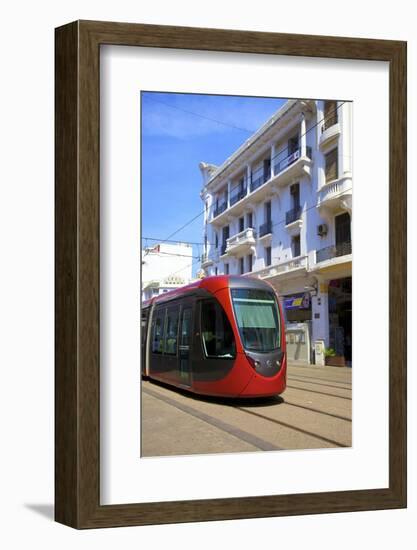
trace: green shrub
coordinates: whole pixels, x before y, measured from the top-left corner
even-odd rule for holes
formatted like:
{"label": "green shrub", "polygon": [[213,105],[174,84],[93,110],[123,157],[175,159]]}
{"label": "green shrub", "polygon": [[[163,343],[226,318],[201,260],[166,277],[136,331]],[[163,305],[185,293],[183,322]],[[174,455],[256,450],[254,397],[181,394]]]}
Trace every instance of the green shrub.
{"label": "green shrub", "polygon": [[332,348],[327,348],[325,351],[325,357],[332,357],[336,356],[336,353],[334,349]]}

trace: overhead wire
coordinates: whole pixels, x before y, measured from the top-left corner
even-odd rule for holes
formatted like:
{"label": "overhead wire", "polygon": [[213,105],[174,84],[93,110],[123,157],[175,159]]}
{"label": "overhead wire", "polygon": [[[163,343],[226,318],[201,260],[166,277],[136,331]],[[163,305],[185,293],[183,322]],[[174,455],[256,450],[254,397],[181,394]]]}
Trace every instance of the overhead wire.
{"label": "overhead wire", "polygon": [[[318,121],[307,130],[306,130],[304,134],[300,135],[299,138],[300,139],[305,136],[311,131],[315,128],[321,123],[334,115],[347,101],[342,101],[336,108],[332,110],[329,114]],[[205,213],[205,209],[204,209],[179,228],[172,233],[165,239],[159,242],[161,244],[168,241],[171,237],[175,235],[181,231]],[[288,150],[287,147],[282,149],[271,158],[271,164],[272,166],[272,161],[278,157],[284,152]],[[235,186],[230,188],[229,193],[229,197],[233,190],[238,189],[240,184],[238,184]],[[285,158],[287,158],[291,155],[289,155]]]}
{"label": "overhead wire", "polygon": [[[299,138],[304,137],[321,123],[332,117],[347,101],[342,101],[341,103],[326,116],[325,116],[318,121],[307,130],[306,130],[304,134],[300,135]],[[165,239],[157,241],[161,244],[165,242],[173,242],[175,241],[170,241],[171,237],[178,233],[183,229],[192,223],[201,216],[205,213],[205,209],[199,213],[172,233]],[[189,265],[183,267],[179,270],[175,272],[168,275],[167,277],[171,277],[172,275],[185,269],[193,266],[201,260],[197,260]],[[283,153],[283,152],[288,151],[287,146],[273,156],[275,157],[271,157],[271,162]],[[283,219],[271,225],[273,227],[280,224],[285,222],[287,220]],[[240,187],[238,183],[237,185],[229,189],[229,197],[231,192]],[[314,204],[304,210],[307,211],[318,206],[318,202]],[[147,239],[152,240],[157,240],[151,238],[147,237]],[[199,243],[188,243],[191,244],[201,244]],[[214,243],[209,243],[212,245]]]}
{"label": "overhead wire", "polygon": [[182,108],[165,102],[147,95],[146,97],[152,101],[167,106],[167,107],[181,111],[185,113],[193,115],[216,123],[222,125],[251,134],[255,133],[255,131],[244,128],[231,124],[220,121],[211,117]]}

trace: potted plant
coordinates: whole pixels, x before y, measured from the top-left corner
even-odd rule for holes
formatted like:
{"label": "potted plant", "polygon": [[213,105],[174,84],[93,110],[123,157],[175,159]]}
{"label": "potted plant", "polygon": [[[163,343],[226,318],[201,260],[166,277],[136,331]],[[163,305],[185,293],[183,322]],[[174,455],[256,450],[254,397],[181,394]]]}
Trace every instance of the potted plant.
{"label": "potted plant", "polygon": [[327,348],[325,351],[325,364],[331,366],[337,366],[341,367],[345,366],[345,360],[344,356],[338,356],[333,348]]}

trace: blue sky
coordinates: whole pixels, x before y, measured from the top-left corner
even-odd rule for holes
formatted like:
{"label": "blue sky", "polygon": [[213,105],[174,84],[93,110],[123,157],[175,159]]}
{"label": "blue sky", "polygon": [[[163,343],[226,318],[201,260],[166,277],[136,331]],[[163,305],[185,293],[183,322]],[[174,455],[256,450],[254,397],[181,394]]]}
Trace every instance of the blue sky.
{"label": "blue sky", "polygon": [[[286,99],[151,92],[141,92],[142,126],[141,130],[142,146],[142,236],[163,240],[191,219],[204,210],[200,195],[203,180],[198,165],[202,161],[219,165],[229,156],[274,113],[283,105]],[[203,242],[203,215],[171,238],[180,241]],[[202,246],[194,245],[193,250],[194,257],[202,253]],[[142,246],[154,245],[154,241],[142,239]],[[193,267],[193,275],[198,267],[198,264]]]}

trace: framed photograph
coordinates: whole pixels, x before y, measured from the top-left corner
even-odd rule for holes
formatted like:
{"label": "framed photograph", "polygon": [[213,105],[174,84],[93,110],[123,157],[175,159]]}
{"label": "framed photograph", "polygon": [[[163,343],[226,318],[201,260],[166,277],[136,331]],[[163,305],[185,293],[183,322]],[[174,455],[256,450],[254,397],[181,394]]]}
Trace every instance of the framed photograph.
{"label": "framed photograph", "polygon": [[76,529],[401,508],[406,505],[406,42],[86,21],[77,21],[56,29],[56,222],[55,519]]}

